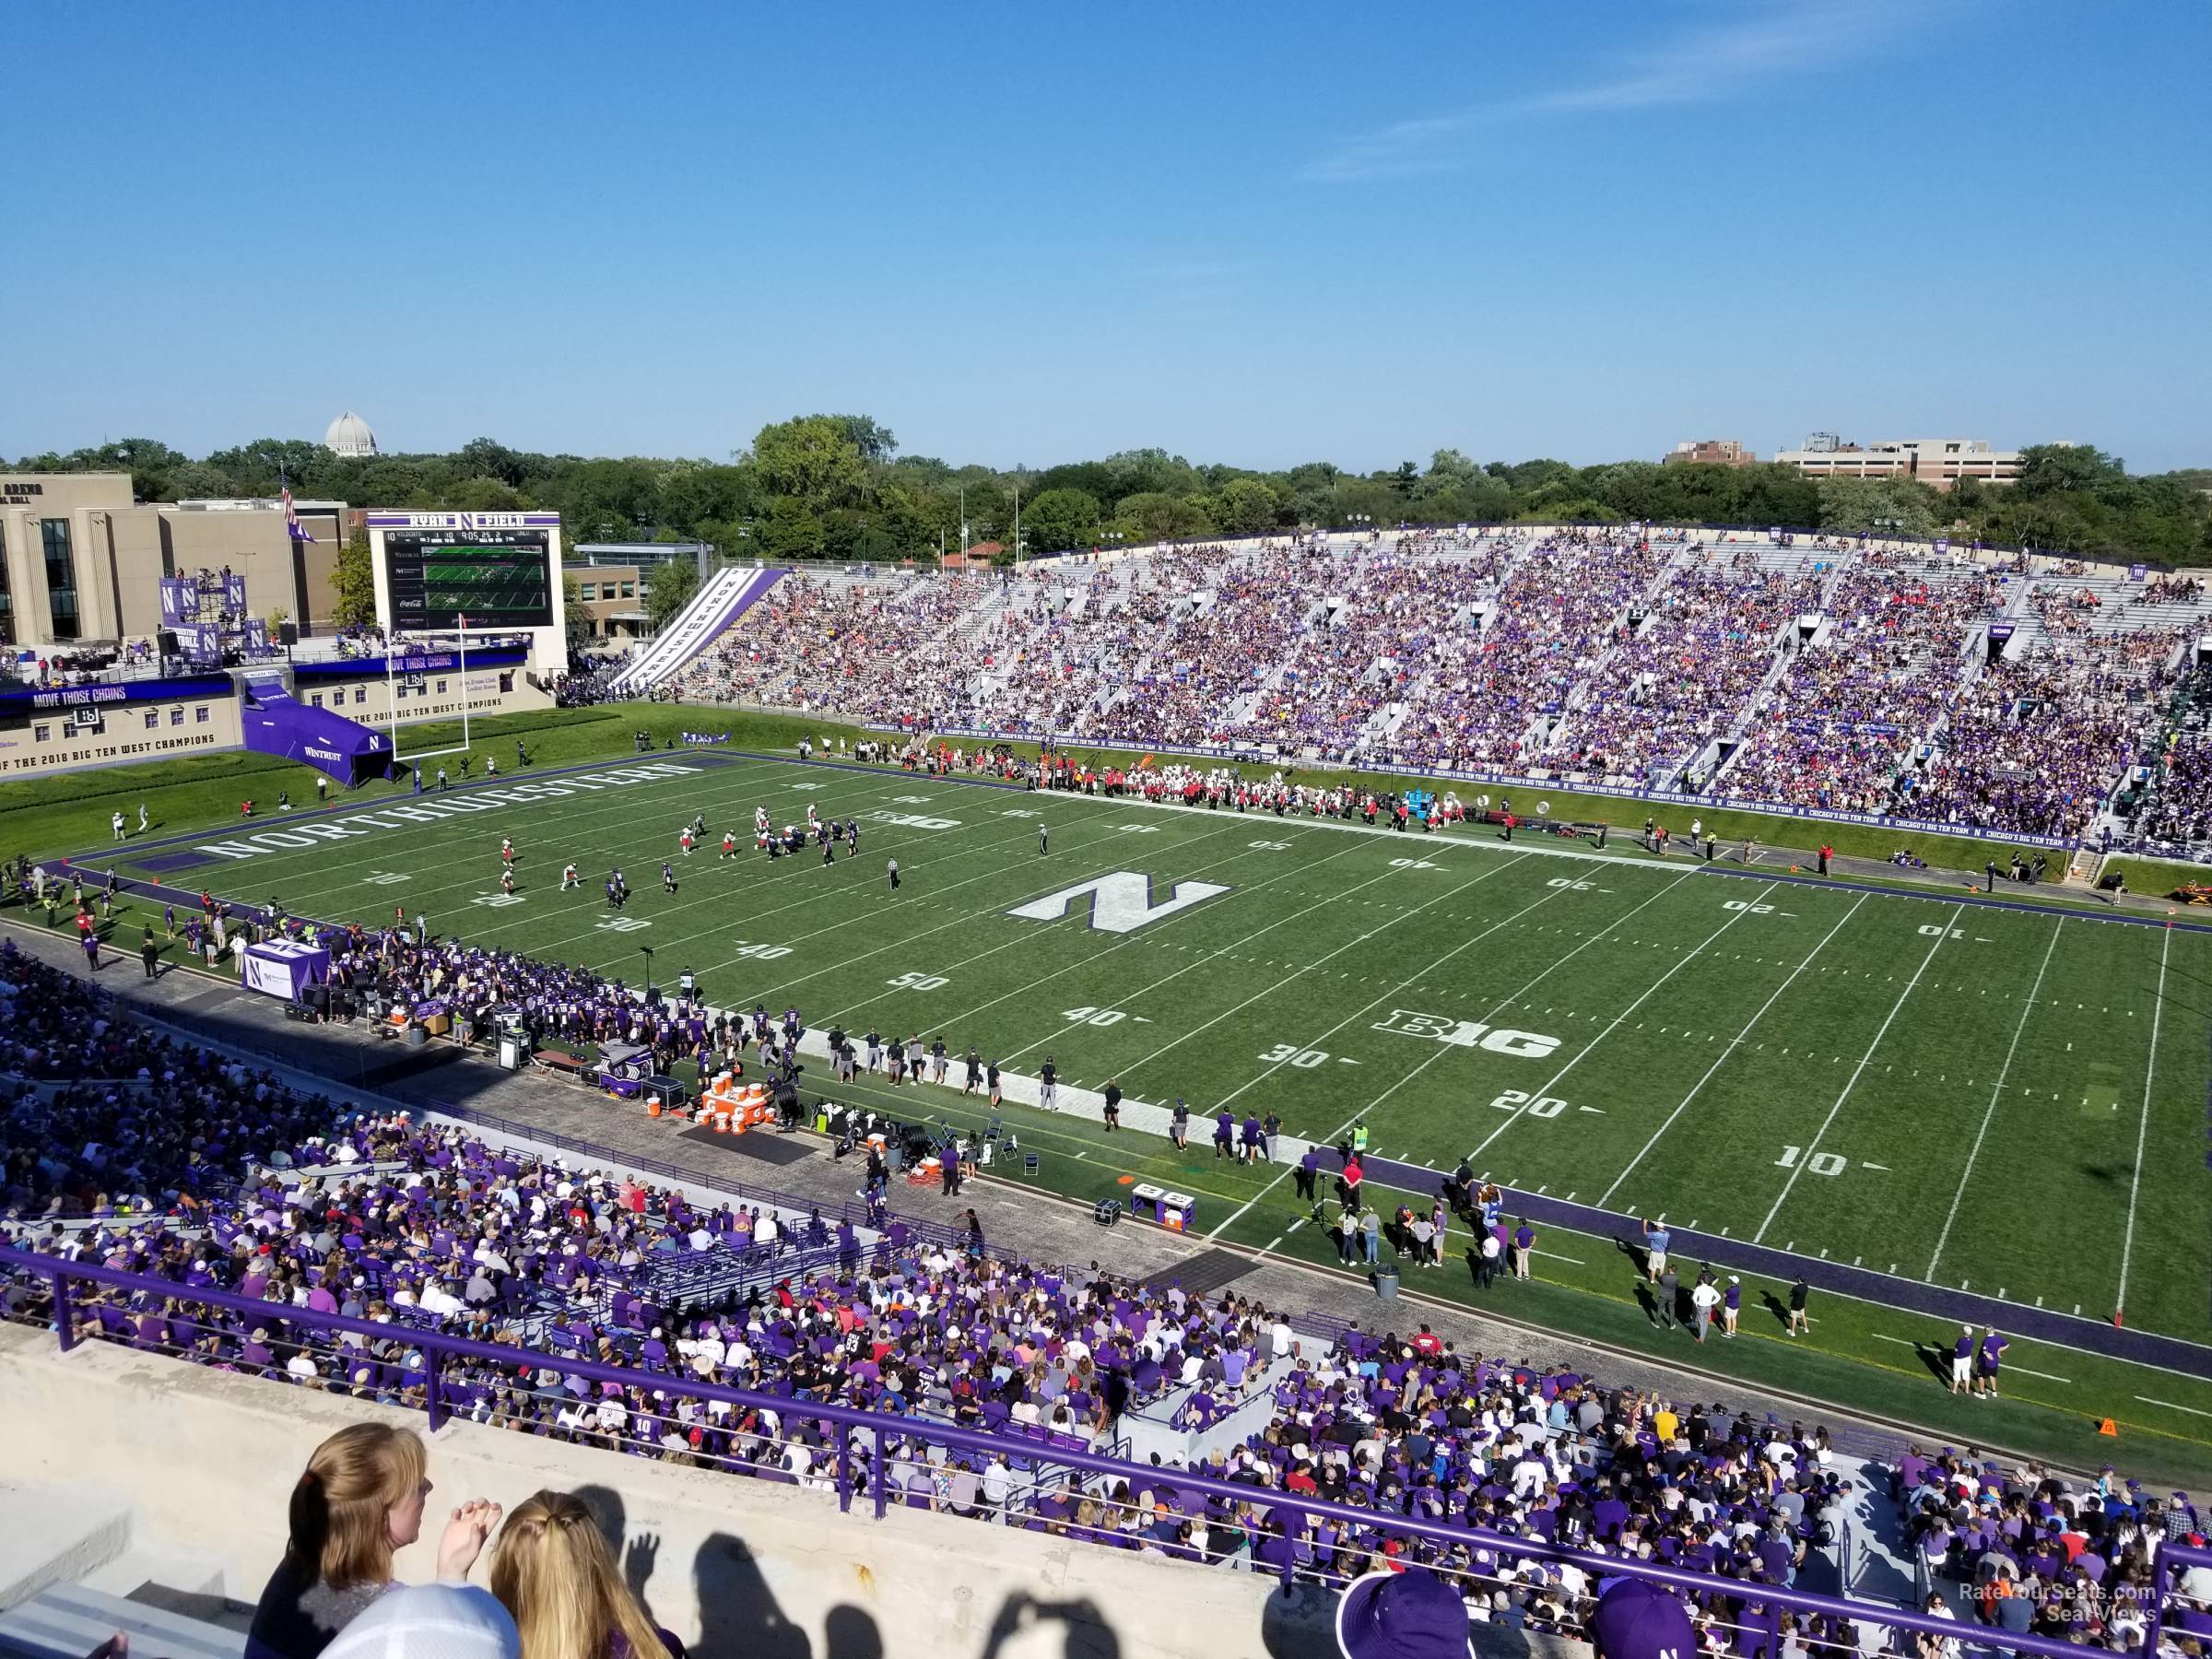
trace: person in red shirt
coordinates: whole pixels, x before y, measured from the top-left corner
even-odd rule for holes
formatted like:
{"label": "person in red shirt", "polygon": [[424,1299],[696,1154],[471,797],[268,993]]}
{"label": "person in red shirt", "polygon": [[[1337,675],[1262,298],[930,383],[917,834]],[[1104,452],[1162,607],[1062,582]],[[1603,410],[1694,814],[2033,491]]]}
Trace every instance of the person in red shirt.
{"label": "person in red shirt", "polygon": [[1824,843],[1818,848],[1818,874],[1824,877],[1830,873],[1830,862],[1833,854],[1833,849],[1831,845]]}
{"label": "person in red shirt", "polygon": [[1435,1335],[1429,1325],[1425,1323],[1419,1325],[1418,1334],[1411,1340],[1411,1346],[1425,1358],[1433,1359],[1442,1352],[1441,1339]]}

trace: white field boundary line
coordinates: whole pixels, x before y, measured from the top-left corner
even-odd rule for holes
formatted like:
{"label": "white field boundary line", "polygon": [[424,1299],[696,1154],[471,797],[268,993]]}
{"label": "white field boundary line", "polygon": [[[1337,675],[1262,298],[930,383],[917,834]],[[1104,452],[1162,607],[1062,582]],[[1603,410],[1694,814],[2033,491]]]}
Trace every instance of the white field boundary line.
{"label": "white field boundary line", "polygon": [[1863,893],[1750,1018],[1699,1080],[1598,1198],[1596,1207],[1606,1208],[1622,1183],[1661,1140],[1735,1051],[1747,1039],[1749,1032],[1836,935],[1852,920],[1872,894]]}
{"label": "white field boundary line", "polygon": [[2128,1210],[2114,1314],[2116,1320],[2124,1310],[2132,1258],[2132,1247],[2146,1145],[2167,971],[2172,932],[2166,929],[2160,955],[2159,977],[2154,996],[2154,1012],[2133,1174],[2131,1178]]}
{"label": "white field boundary line", "polygon": [[[1602,1044],[1618,1027],[1672,978],[1724,934],[1751,912],[1747,905],[1730,912],[1727,919],[1707,937],[1677,959],[1665,972],[1652,982],[1641,994],[1539,1088],[1530,1092],[1529,1099],[1517,1107],[1465,1157],[1468,1161],[1479,1156],[1524,1116],[1533,1101],[1549,1094],[1571,1071]],[[1781,884],[1770,883],[1750,903],[1761,902]]]}
{"label": "white field boundary line", "polygon": [[2064,925],[2063,917],[2055,924],[1994,1087],[1924,1278],[1933,1280],[1974,1170],[2027,1024],[2036,1005],[2037,996]]}
{"label": "white field boundary line", "polygon": [[2138,1394],[2134,1397],[2143,1403],[2195,1416],[2212,1418],[2212,1412],[2159,1399]]}
{"label": "white field boundary line", "polygon": [[1781,1192],[1751,1241],[1761,1243],[1770,1227],[1841,1112],[1900,1012],[1935,957],[1948,939],[1966,906],[1957,905],[1942,925],[1926,954],[1892,1006],[1845,1085],[1806,1147],[1804,1156],[1794,1164]]}
{"label": "white field boundary line", "polygon": [[[1556,888],[1530,905],[1473,935],[1440,958],[1430,961],[1312,1040],[1314,1046],[1394,997],[1492,933],[1571,888]],[[1552,961],[1507,997],[1499,1001],[1485,1017],[1486,1023],[1524,996],[1543,980],[1696,874],[1693,867]],[[1440,1042],[1432,1053],[1384,1088],[1372,1100],[1317,1144],[1332,1145],[1367,1112],[1373,1111],[1453,1049]],[[1234,1213],[1208,1232],[1209,1239],[1218,1236],[1279,1186],[1287,1167]],[[1222,1107],[1281,1069],[1286,1060],[1268,1066],[1222,1100]]]}
{"label": "white field boundary line", "polygon": [[[779,981],[774,995],[786,995],[792,987],[844,969],[887,951],[901,948],[951,929],[971,925],[978,918],[975,912],[964,912],[950,921],[939,924],[856,954],[845,957],[810,972]],[[908,900],[893,901],[893,906],[930,901],[942,894],[1027,866],[1033,869],[1035,865],[1032,855],[1028,859],[1017,858],[987,871]],[[862,923],[875,923],[882,912],[871,911],[856,916],[847,916],[837,922],[782,943],[796,944]],[[1241,850],[1209,864],[1195,866],[1185,876],[1175,878],[1180,881],[1250,855],[1249,850]],[[1012,902],[1018,906],[1060,889],[1065,884],[1063,879],[1058,886],[1033,891],[1025,888]],[[1191,838],[1177,845],[1176,852],[1194,846],[1224,831],[1217,830]],[[813,1023],[837,1019],[853,1010],[849,1007],[817,1019]],[[708,971],[734,965],[740,958],[715,964]],[[753,993],[763,996],[769,993]]]}
{"label": "white field boundary line", "polygon": [[[1268,931],[1326,908],[1353,894],[1403,872],[1388,869],[1372,877],[1269,923],[1124,999],[1135,1000],[1173,978],[1246,944]],[[1086,968],[1128,946],[1143,942],[1151,930],[1129,934],[1113,944],[1029,981],[1014,990],[935,1023],[945,1025],[956,1024],[1069,972]],[[1254,894],[1277,880],[1304,873],[1355,849],[1358,843],[1347,843],[1342,849],[1237,891]],[[1014,946],[1035,943],[1035,935],[1024,934],[947,966],[944,971],[963,967]],[[1001,1056],[1002,1065],[1053,1040],[1050,1035]],[[1234,855],[1192,871],[1192,877],[1253,853],[1250,848]],[[1194,915],[1206,907],[1200,905],[1164,918],[1159,926],[1168,926],[1182,917]],[[857,1003],[830,1018],[838,1018],[865,1006]],[[1060,1027],[1063,1032],[1083,1023],[1077,1020]]]}
{"label": "white field boundary line", "polygon": [[[519,823],[497,823],[498,808],[453,814],[435,823],[405,822],[379,827],[393,831],[391,839],[418,858],[458,852],[470,841],[481,839],[488,848],[483,860],[488,868],[497,865],[497,849],[488,846],[490,841],[515,834],[517,829],[534,829],[535,812],[559,812],[567,803],[558,796],[524,803],[501,803],[512,815],[533,814]],[[563,817],[563,825],[585,826],[602,818],[631,819],[659,790],[672,790],[707,779],[735,782],[738,776],[767,771],[771,763],[743,763],[726,770],[697,765],[685,767],[685,776],[660,779],[606,792],[603,799],[579,801],[584,809]],[[496,783],[473,784],[463,791],[426,791],[421,797],[401,796],[353,814],[320,813],[300,821],[343,823],[353,817],[370,817],[454,798],[475,798],[505,786],[572,784],[574,777],[589,778],[596,771],[620,770],[620,763],[612,762],[567,776],[535,777],[526,772]],[[292,909],[312,909],[363,885],[359,875],[348,875],[346,879],[308,888]],[[271,852],[269,865],[290,856],[312,860],[349,842],[330,841],[318,848]],[[414,888],[413,897],[436,899],[482,882],[467,880]],[[620,851],[649,845],[649,841],[623,841],[614,846]],[[257,828],[282,829],[286,820],[280,816]],[[241,869],[270,866],[257,860],[239,865]],[[538,856],[524,847],[521,848],[535,865]],[[725,805],[719,797],[709,805],[718,809]],[[347,861],[355,869],[368,859]],[[558,868],[559,857],[549,861]]]}
{"label": "white field boundary line", "polygon": [[[979,881],[991,879],[1019,867],[1022,861],[1016,857],[943,887],[899,900],[857,915],[848,915],[835,923],[793,938],[771,941],[785,946],[802,942],[860,922],[877,922],[890,910],[928,903],[942,895]],[[837,894],[815,890],[780,904],[749,912],[735,920],[736,924],[750,927],[762,919],[835,898]],[[725,919],[703,929],[654,942],[655,952],[706,939],[728,931],[733,924]],[[1026,831],[1016,831],[1001,840],[984,842],[960,854],[964,858],[989,854],[1004,848],[1026,844]],[[818,861],[805,861],[804,867],[769,879],[791,882],[803,880],[822,870],[842,867],[850,862],[850,855],[834,865],[823,865]],[[596,923],[591,930],[539,947],[536,954],[591,938],[599,929]],[[735,965],[743,959],[735,958],[713,963],[700,972],[711,972]],[[599,900],[594,897],[584,908],[598,915]],[[594,958],[579,965],[596,970],[604,964]],[[935,844],[947,847],[962,837],[956,835]],[[621,959],[628,952],[618,952],[617,956],[603,959],[606,965]],[[1078,844],[1078,850],[1093,844],[1088,841]],[[1206,838],[1194,837],[1186,845]],[[978,825],[978,830],[994,826]],[[851,888],[837,890],[849,895]],[[886,826],[894,832],[898,826]],[[769,993],[754,992],[755,996]]]}

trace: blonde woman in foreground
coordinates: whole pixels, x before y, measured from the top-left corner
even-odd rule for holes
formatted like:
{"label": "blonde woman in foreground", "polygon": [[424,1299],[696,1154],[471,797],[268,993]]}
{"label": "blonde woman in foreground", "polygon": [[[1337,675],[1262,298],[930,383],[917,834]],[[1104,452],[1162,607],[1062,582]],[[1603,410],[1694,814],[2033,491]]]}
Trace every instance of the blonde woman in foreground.
{"label": "blonde woman in foreground", "polygon": [[654,1626],[622,1578],[596,1522],[583,1503],[568,1494],[541,1490],[514,1509],[493,1548],[489,1588],[513,1617],[522,1637],[522,1659],[686,1659],[683,1643]]}
{"label": "blonde woman in foreground", "polygon": [[[413,1430],[363,1421],[340,1430],[317,1446],[288,1500],[288,1544],[256,1607],[247,1641],[246,1659],[315,1659],[340,1631],[391,1587],[393,1553],[418,1541],[431,1485],[425,1445]],[[464,1583],[500,1514],[499,1505],[474,1499],[451,1512],[438,1549],[437,1576],[441,1582]]]}

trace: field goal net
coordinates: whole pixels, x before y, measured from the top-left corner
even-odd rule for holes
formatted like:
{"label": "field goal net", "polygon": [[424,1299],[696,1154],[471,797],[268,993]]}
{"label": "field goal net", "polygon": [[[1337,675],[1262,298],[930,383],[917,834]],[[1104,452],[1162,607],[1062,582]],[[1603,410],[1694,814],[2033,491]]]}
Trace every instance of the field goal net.
{"label": "field goal net", "polygon": [[[406,766],[467,752],[472,743],[467,678],[471,635],[479,629],[409,630],[403,644],[394,643],[384,658],[387,682],[387,729],[394,764]],[[449,699],[457,697],[461,732],[459,744],[409,750],[402,747],[403,720],[416,719],[442,724],[445,716],[410,712],[439,698],[441,682]]]}

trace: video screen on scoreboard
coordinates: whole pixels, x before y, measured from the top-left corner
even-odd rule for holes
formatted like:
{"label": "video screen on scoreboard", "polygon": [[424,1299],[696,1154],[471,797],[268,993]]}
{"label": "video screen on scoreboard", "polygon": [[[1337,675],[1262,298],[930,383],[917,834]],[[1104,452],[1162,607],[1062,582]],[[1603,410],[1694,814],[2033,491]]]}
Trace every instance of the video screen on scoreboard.
{"label": "video screen on scoreboard", "polygon": [[383,542],[394,624],[402,629],[451,629],[465,624],[469,629],[550,627],[553,622],[553,573],[547,532],[540,530],[500,531],[440,530],[385,534]]}

